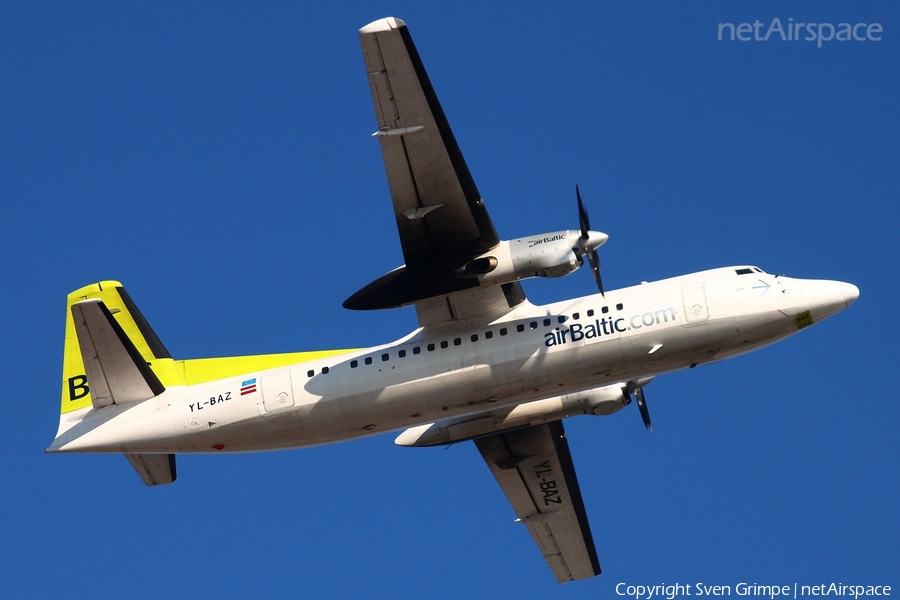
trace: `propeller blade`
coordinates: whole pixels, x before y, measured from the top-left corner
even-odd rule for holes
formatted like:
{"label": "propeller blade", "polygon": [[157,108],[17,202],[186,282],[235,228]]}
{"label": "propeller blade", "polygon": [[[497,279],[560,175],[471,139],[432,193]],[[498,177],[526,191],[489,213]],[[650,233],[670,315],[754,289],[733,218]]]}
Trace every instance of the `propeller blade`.
{"label": "propeller blade", "polygon": [[605,297],[605,293],[600,274],[600,263],[599,256],[595,248],[589,248],[585,246],[589,240],[590,223],[588,214],[583,202],[578,184],[576,184],[576,194],[578,207],[581,236],[579,239],[579,248],[578,259],[583,262],[583,257],[586,253],[592,272],[599,289],[601,295]]}
{"label": "propeller blade", "polygon": [[644,424],[648,431],[652,431],[652,425],[642,388],[637,388],[634,393],[641,415]]}
{"label": "propeller blade", "polygon": [[576,192],[579,214],[579,220],[582,237],[582,239],[586,241],[588,236],[588,232],[590,229],[589,217],[583,203],[578,185],[576,183]]}
{"label": "propeller blade", "polygon": [[600,263],[599,256],[596,250],[592,249],[588,254],[589,262],[600,292],[604,298],[605,294],[600,273]]}

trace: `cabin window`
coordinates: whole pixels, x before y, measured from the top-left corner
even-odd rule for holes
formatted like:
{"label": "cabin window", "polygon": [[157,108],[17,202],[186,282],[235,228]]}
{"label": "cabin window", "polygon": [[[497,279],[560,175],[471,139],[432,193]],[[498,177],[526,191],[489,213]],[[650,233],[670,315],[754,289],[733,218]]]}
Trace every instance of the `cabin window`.
{"label": "cabin window", "polygon": [[552,321],[551,320],[550,318],[545,318],[543,321],[543,325],[546,326],[550,326]]}
{"label": "cabin window", "polygon": [[580,316],[581,315],[577,312],[572,315],[573,320],[579,320]]}
{"label": "cabin window", "polygon": [[477,342],[478,340],[478,335],[476,334],[472,334],[470,339],[471,339],[472,342]]}
{"label": "cabin window", "polygon": [[489,330],[484,333],[486,339],[490,339],[494,336],[493,335],[492,331]]}
{"label": "cabin window", "polygon": [[350,363],[351,368],[357,368],[358,366],[358,361],[356,360],[352,360]]}
{"label": "cabin window", "polygon": [[372,362],[372,357],[366,357],[364,361],[366,365],[371,365],[373,361]]}
{"label": "cabin window", "polygon": [[594,311],[593,309],[589,309],[587,312],[587,316],[590,317],[591,317],[594,315]]}
{"label": "cabin window", "polygon": [[622,303],[617,303],[616,306],[617,311],[619,311],[623,310],[624,307]]}
{"label": "cabin window", "polygon": [[453,341],[454,345],[457,346],[461,345],[461,338],[455,338]]}
{"label": "cabin window", "polygon": [[566,316],[560,315],[557,320],[561,324],[566,322],[567,318]]}
{"label": "cabin window", "polygon": [[400,358],[404,358],[406,355],[406,350],[404,349],[402,349],[398,351],[398,357]]}
{"label": "cabin window", "polygon": [[607,314],[609,311],[609,307],[605,306],[603,307],[602,307],[601,311],[603,314]]}
{"label": "cabin window", "polygon": [[538,324],[536,321],[532,321],[529,325],[532,330],[536,329],[538,328]]}
{"label": "cabin window", "polygon": [[314,376],[314,372],[313,370],[309,370],[308,372],[307,370],[307,376],[311,378],[312,377]]}
{"label": "cabin window", "polygon": [[322,368],[322,374],[328,374],[329,372],[329,367],[326,366]]}
{"label": "cabin window", "polygon": [[518,324],[516,329],[517,329],[518,332],[523,332],[524,330],[524,324]]}
{"label": "cabin window", "polygon": [[435,344],[431,343],[430,342],[427,346],[427,350],[430,352],[435,350]]}
{"label": "cabin window", "polygon": [[448,348],[449,345],[448,341],[444,340],[445,341],[441,341],[440,344],[441,348],[444,349]]}
{"label": "cabin window", "polygon": [[382,353],[381,359],[384,363],[385,362],[389,360],[389,355],[388,353],[384,353],[383,355]]}
{"label": "cabin window", "polygon": [[507,335],[507,329],[505,328],[501,328],[499,331],[501,336],[503,336]]}
{"label": "cabin window", "polygon": [[416,355],[420,354],[420,351],[421,353],[420,347],[417,346],[413,348],[413,354]]}

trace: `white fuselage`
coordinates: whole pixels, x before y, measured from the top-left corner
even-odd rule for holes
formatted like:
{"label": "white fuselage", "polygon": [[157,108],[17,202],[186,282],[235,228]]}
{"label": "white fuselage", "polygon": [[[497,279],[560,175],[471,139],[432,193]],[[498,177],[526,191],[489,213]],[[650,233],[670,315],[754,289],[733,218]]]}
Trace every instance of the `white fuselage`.
{"label": "white fuselage", "polygon": [[[730,267],[711,270],[542,306],[523,303],[504,317],[491,322],[471,321],[418,329],[396,342],[324,359],[192,386],[171,387],[155,398],[135,404],[82,410],[68,417],[73,426],[57,439],[50,451],[168,453],[266,450],[322,444],[411,427],[686,368],[738,355],[782,339],[847,307],[859,294],[854,285],[833,281],[801,280],[767,274],[753,267]],[[242,394],[242,383],[256,379]]]}

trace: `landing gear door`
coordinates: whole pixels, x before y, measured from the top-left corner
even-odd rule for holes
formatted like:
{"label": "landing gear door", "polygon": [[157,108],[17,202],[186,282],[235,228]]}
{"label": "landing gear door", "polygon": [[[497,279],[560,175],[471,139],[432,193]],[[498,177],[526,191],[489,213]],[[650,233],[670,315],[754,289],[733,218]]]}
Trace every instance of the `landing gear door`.
{"label": "landing gear door", "polygon": [[262,377],[261,382],[264,413],[270,413],[294,406],[294,397],[292,388],[291,371],[286,370]]}
{"label": "landing gear door", "polygon": [[705,291],[704,283],[699,283],[690,284],[682,286],[682,295],[684,304],[685,318],[685,325],[697,324],[709,320],[709,314]]}

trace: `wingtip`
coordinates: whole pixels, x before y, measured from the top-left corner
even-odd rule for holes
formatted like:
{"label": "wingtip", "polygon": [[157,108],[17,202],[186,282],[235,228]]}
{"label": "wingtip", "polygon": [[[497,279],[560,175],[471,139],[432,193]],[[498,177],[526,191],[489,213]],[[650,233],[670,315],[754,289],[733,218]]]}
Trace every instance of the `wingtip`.
{"label": "wingtip", "polygon": [[368,24],[359,30],[359,34],[369,34],[393,30],[406,26],[404,21],[395,17],[388,17],[379,19]]}

